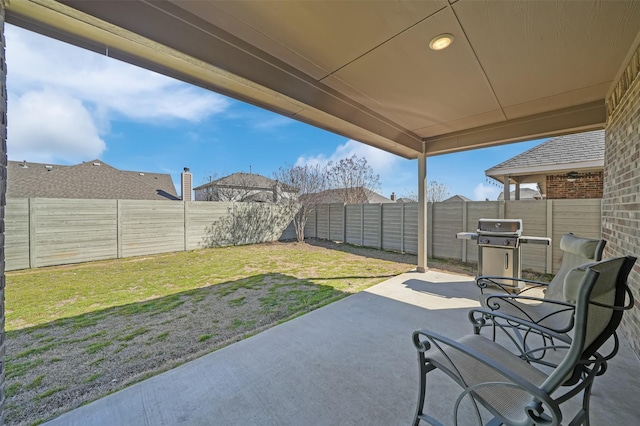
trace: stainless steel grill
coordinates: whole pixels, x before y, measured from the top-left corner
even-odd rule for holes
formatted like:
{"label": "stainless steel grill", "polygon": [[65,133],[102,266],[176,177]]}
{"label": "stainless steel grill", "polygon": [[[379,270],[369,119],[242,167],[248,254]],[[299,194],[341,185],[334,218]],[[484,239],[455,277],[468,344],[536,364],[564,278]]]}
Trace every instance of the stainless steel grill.
{"label": "stainless steel grill", "polygon": [[[468,239],[477,240],[478,246],[478,276],[491,276],[515,278],[521,278],[521,245],[528,243],[550,245],[550,238],[522,236],[523,227],[521,219],[479,219],[476,233],[462,232],[457,234],[457,239]],[[517,292],[523,288],[524,283],[506,280],[495,280],[496,282]]]}

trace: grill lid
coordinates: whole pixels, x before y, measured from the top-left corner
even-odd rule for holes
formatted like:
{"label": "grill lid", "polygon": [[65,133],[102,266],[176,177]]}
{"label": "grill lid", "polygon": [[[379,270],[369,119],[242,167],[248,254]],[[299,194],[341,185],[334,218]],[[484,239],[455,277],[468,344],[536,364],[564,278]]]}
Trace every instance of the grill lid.
{"label": "grill lid", "polygon": [[477,231],[478,235],[486,235],[509,236],[520,237],[522,234],[522,219],[480,219],[478,222],[478,227]]}

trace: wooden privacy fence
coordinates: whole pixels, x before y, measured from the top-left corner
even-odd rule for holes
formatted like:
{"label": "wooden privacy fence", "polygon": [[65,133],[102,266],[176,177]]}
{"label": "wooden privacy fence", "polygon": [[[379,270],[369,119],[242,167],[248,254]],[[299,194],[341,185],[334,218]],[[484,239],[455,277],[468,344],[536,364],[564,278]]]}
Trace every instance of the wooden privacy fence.
{"label": "wooden privacy fence", "polygon": [[[254,243],[296,238],[289,218],[284,215],[277,205],[258,203],[190,202],[119,200],[35,199],[8,199],[5,212],[5,244],[6,270],[13,270],[188,250],[206,247]],[[464,231],[475,231],[479,218],[522,218],[525,235],[552,238],[552,246],[522,245],[522,268],[543,272],[555,272],[561,255],[558,245],[561,236],[568,231],[584,237],[601,238],[601,199],[579,200],[456,202],[428,204],[427,241],[428,256],[477,262],[477,246],[474,241],[456,240],[456,233]],[[326,239],[387,250],[417,254],[418,236],[418,207],[416,203],[399,204],[372,204],[358,205],[328,204],[319,206],[311,215],[305,229],[305,237]]]}
{"label": "wooden privacy fence", "polygon": [[[468,262],[477,262],[477,242],[456,239],[456,233],[466,231],[475,231],[479,218],[504,218],[523,219],[523,235],[552,238],[552,246],[522,245],[522,268],[541,272],[554,273],[559,265],[561,257],[559,242],[562,235],[568,232],[584,237],[601,238],[601,199],[587,199],[583,200],[537,200],[429,203],[427,223],[427,252],[430,257],[457,259]],[[321,205],[310,217],[305,229],[305,236],[355,244],[386,250],[393,250],[416,254],[418,241],[418,203],[356,205],[332,204]]]}
{"label": "wooden privacy fence", "polygon": [[35,198],[31,199],[7,199],[5,214],[5,242],[6,270],[13,270],[188,250],[219,245],[244,244],[295,238],[295,234],[288,225],[291,220],[283,215],[278,206],[272,204],[219,202],[188,202],[133,200],[89,200]]}

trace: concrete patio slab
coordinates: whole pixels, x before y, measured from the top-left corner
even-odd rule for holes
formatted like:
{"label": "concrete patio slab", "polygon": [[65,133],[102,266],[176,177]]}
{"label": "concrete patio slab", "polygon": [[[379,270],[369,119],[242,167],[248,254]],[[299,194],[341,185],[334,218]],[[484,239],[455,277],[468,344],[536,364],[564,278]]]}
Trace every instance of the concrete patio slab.
{"label": "concrete patio slab", "polygon": [[[210,354],[60,416],[46,424],[50,426],[63,425],[137,425],[409,425],[415,409],[418,383],[416,353],[411,341],[411,333],[416,329],[427,328],[455,338],[473,332],[467,318],[467,309],[477,306],[478,291],[470,277],[431,271],[425,273],[407,273]],[[640,385],[632,379],[640,374],[640,363],[624,341],[620,353],[611,363],[607,373],[596,380],[592,400],[591,418],[594,425],[637,424],[640,414],[637,398]],[[450,385],[441,386],[427,404],[439,413],[456,393],[447,391]],[[447,425],[450,416],[441,418]]]}

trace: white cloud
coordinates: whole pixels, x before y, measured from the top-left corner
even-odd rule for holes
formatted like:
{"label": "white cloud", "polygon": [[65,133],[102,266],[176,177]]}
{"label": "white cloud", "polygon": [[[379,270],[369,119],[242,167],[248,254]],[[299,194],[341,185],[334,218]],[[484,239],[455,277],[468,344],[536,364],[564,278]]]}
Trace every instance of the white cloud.
{"label": "white cloud", "polygon": [[[29,92],[19,97],[10,96],[10,102],[13,106],[8,111],[8,119],[10,123],[10,134],[8,146],[8,155],[11,160],[25,160],[39,162],[52,162],[60,160],[73,162],[96,158],[105,150],[105,142],[101,139],[88,111],[84,107],[80,101],[64,94],[45,91],[43,92]],[[15,144],[11,141],[21,141]]]}
{"label": "white cloud", "polygon": [[114,118],[163,123],[174,120],[197,122],[227,109],[230,103],[225,97],[140,68],[135,67],[7,24],[5,31],[7,42],[6,54],[8,71],[7,82],[9,97],[10,130],[8,136],[9,154],[13,158],[35,161],[56,159],[71,162],[95,158],[105,150],[104,138],[110,130],[110,123]]}
{"label": "white cloud", "polygon": [[158,74],[21,29],[8,25],[6,31],[9,90],[19,93],[46,88],[55,88],[83,101],[93,103],[99,108],[118,113],[132,119],[164,119],[171,118],[198,121],[207,116],[225,111],[230,102],[221,95],[191,86],[165,76]]}
{"label": "white cloud", "polygon": [[365,158],[374,171],[382,176],[384,174],[390,172],[402,158],[395,155],[371,146],[353,140],[349,140],[343,145],[338,146],[334,152],[329,157],[322,154],[315,156],[300,156],[295,165],[314,164],[325,165],[332,160],[333,162],[356,155]]}
{"label": "white cloud", "polygon": [[485,201],[486,199],[491,200],[496,200],[498,196],[501,191],[500,189],[494,186],[485,185],[481,183],[474,188],[474,201]]}
{"label": "white cloud", "polygon": [[399,196],[411,192],[410,188],[414,188],[417,184],[416,174],[417,170],[415,162],[407,160],[395,155],[371,146],[352,140],[348,140],[345,144],[338,146],[334,152],[328,156],[321,154],[314,156],[302,156],[297,159],[295,165],[303,165],[307,164],[324,166],[331,161],[335,162],[353,155],[366,159],[368,164],[373,169],[374,173],[379,175],[381,184],[380,193],[388,198],[393,191]]}

